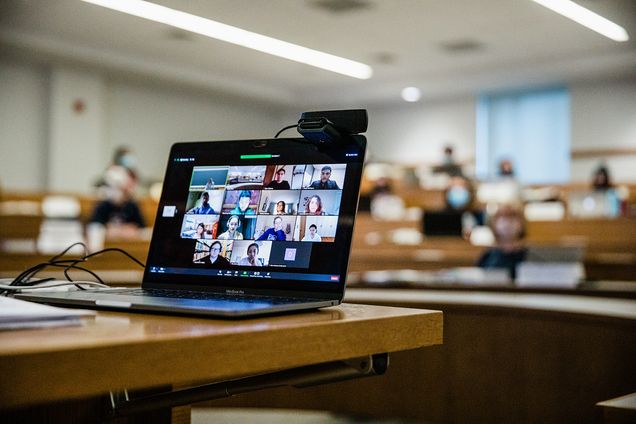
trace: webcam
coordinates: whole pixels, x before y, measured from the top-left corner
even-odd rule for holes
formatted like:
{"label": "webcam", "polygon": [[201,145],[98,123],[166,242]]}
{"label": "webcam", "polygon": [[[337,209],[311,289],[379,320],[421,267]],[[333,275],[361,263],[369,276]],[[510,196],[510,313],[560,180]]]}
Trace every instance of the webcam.
{"label": "webcam", "polygon": [[315,111],[302,113],[297,128],[298,132],[306,139],[318,144],[340,142],[350,140],[352,136],[365,132],[368,125],[368,117],[366,109],[353,109],[349,110]]}
{"label": "webcam", "polygon": [[258,148],[263,148],[267,146],[268,144],[267,140],[258,140],[253,142],[253,147]]}

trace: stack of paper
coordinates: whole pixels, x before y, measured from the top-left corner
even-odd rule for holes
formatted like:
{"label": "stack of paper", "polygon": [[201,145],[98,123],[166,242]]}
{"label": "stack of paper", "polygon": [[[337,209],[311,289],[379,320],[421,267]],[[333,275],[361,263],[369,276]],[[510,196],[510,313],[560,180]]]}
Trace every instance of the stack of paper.
{"label": "stack of paper", "polygon": [[20,329],[31,328],[44,328],[60,326],[81,325],[80,317],[90,315],[94,315],[95,311],[80,310],[59,308],[16,299],[2,296],[0,296],[0,330]]}

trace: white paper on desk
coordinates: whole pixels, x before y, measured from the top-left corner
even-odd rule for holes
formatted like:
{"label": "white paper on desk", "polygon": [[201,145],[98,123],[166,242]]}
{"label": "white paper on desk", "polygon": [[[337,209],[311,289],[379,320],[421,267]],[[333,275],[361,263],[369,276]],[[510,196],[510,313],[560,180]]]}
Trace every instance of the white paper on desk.
{"label": "white paper on desk", "polygon": [[81,324],[80,317],[94,315],[95,311],[60,308],[12,298],[0,296],[0,330],[26,328],[37,328],[70,325],[77,325]]}

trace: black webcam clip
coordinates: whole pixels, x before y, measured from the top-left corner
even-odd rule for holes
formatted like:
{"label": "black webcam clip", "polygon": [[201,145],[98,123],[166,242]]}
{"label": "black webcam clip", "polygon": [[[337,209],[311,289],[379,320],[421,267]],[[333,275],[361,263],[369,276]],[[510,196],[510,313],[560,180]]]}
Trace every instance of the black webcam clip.
{"label": "black webcam clip", "polygon": [[306,139],[318,144],[343,142],[351,139],[352,136],[365,132],[368,125],[368,118],[366,109],[354,109],[352,110],[318,111],[308,112],[303,112],[298,123],[298,132]]}

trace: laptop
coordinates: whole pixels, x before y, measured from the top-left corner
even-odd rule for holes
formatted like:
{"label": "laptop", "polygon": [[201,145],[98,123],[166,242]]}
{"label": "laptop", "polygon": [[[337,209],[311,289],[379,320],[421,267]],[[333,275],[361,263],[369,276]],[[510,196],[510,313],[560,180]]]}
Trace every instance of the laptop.
{"label": "laptop", "polygon": [[422,220],[423,235],[430,237],[443,236],[462,237],[462,216],[463,212],[449,211],[425,211]]}
{"label": "laptop", "polygon": [[620,201],[615,190],[610,189],[602,191],[577,191],[569,193],[567,206],[569,216],[573,218],[587,219],[602,218],[616,218],[620,213]]}
{"label": "laptop", "polygon": [[155,312],[223,317],[241,317],[321,308],[340,304],[343,298],[366,145],[365,137],[357,134],[345,142],[316,144],[300,138],[245,140],[176,143],[171,148],[141,288],[106,289],[62,292],[42,292],[18,294],[17,298],[49,304],[99,309]]}

